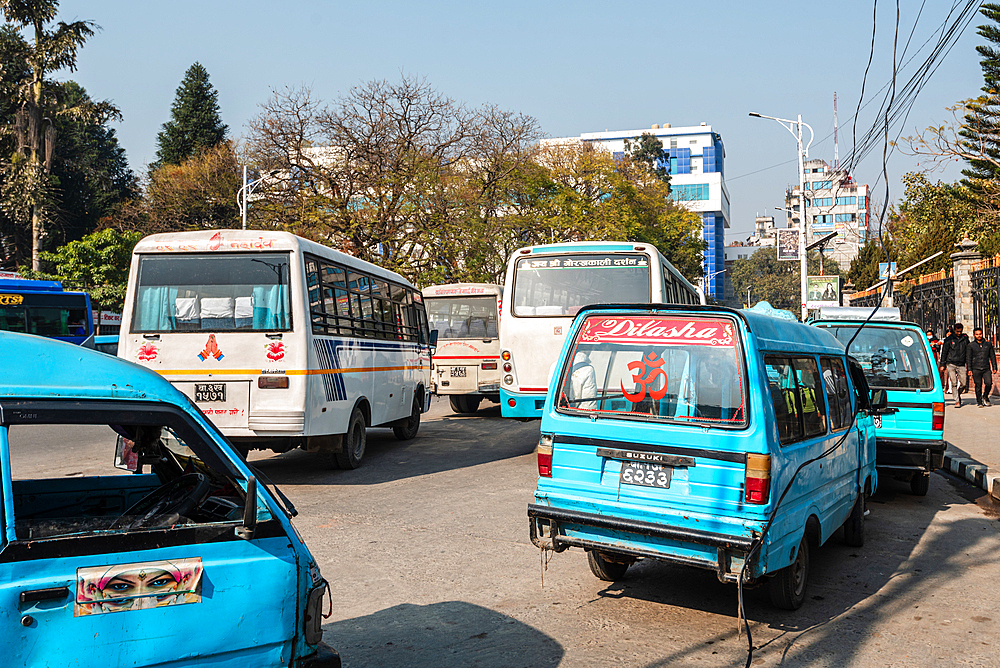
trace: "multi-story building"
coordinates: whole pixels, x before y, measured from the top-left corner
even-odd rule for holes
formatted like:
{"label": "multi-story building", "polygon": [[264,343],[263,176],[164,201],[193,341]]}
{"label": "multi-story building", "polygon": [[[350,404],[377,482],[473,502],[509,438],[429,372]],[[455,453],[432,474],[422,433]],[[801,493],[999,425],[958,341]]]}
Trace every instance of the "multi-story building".
{"label": "multi-story building", "polygon": [[[724,297],[725,228],[730,227],[730,197],[724,181],[724,163],[725,151],[721,136],[704,122],[697,126],[673,127],[669,124],[654,125],[649,129],[598,132],[581,134],[578,140],[596,145],[617,155],[624,155],[626,139],[635,140],[645,133],[651,134],[660,140],[668,156],[669,164],[664,163],[671,176],[671,198],[702,217],[703,237],[708,244],[705,254],[705,293],[721,301]],[[543,143],[563,143],[575,138],[546,139]]]}
{"label": "multi-story building", "polygon": [[[869,207],[869,186],[857,183],[845,170],[833,170],[823,159],[812,159],[804,162],[805,178],[805,213],[808,229],[807,244],[836,231],[837,236],[825,245],[824,256],[837,262],[842,270],[846,270],[868,237]],[[798,184],[786,190],[785,207],[789,227],[800,227],[801,197]]]}

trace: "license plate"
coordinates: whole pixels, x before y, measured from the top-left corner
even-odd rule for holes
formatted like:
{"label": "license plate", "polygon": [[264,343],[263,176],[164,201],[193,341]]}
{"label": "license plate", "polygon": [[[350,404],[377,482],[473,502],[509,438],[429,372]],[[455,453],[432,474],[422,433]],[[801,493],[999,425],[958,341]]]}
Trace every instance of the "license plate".
{"label": "license plate", "polygon": [[467,377],[467,371],[466,367],[451,367],[450,372],[450,377]]}
{"label": "license plate", "polygon": [[623,463],[620,475],[620,483],[625,484],[661,488],[665,489],[670,487],[672,468],[657,464],[627,461]]}
{"label": "license plate", "polygon": [[201,384],[196,382],[195,387],[195,403],[226,402],[226,383]]}

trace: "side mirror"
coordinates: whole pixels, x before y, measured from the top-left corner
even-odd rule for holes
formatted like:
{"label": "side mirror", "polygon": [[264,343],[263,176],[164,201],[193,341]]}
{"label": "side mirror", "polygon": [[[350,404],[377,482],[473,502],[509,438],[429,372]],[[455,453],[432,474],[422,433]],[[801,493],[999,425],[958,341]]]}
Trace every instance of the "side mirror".
{"label": "side mirror", "polygon": [[122,436],[118,435],[116,447],[115,461],[114,466],[119,469],[130,471],[134,473],[139,472],[139,459],[138,454],[135,450],[133,441],[126,439]]}
{"label": "side mirror", "polygon": [[438,341],[439,334],[439,330],[435,329],[430,331],[429,338],[429,346],[435,349]]}
{"label": "side mirror", "polygon": [[870,410],[874,413],[884,411],[888,406],[886,390],[882,389],[871,390]]}
{"label": "side mirror", "polygon": [[257,482],[256,477],[252,476],[248,479],[242,525],[236,529],[237,536],[245,540],[251,540],[255,532],[257,521]]}

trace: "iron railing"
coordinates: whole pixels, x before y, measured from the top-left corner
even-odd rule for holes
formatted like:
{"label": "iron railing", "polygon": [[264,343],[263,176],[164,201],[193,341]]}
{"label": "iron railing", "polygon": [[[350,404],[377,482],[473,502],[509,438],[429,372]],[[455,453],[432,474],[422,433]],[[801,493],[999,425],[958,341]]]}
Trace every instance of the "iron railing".
{"label": "iron railing", "polygon": [[923,331],[931,330],[941,339],[948,327],[955,320],[955,305],[954,276],[941,279],[913,284],[907,292],[896,290],[893,296],[894,303],[900,310],[901,320],[919,324]]}
{"label": "iron railing", "polygon": [[995,258],[990,258],[980,264],[980,268],[970,272],[974,319],[974,326],[982,328],[985,338],[992,341],[997,341],[1000,333],[1000,262]]}

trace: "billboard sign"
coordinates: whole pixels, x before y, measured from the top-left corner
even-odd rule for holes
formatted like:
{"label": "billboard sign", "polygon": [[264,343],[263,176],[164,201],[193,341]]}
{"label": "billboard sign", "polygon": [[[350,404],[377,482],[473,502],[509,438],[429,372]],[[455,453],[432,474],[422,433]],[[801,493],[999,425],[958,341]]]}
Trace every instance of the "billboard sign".
{"label": "billboard sign", "polygon": [[776,230],[777,236],[777,260],[790,260],[795,261],[799,260],[799,228],[786,228]]}
{"label": "billboard sign", "polygon": [[840,276],[807,276],[807,308],[811,309],[815,309],[832,306],[840,306]]}

